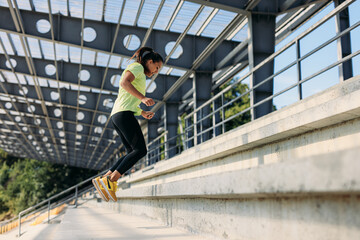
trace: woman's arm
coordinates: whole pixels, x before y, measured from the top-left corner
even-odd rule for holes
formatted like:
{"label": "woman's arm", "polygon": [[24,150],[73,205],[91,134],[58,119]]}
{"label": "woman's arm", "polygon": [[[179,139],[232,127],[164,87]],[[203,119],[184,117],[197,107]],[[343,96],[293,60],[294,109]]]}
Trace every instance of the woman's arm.
{"label": "woman's arm", "polygon": [[146,97],[142,94],[133,86],[131,82],[134,81],[135,77],[130,71],[126,71],[125,74],[120,83],[120,86],[123,88],[132,95],[139,99],[147,106],[151,106],[155,104],[156,103],[152,100],[154,99],[148,98]]}

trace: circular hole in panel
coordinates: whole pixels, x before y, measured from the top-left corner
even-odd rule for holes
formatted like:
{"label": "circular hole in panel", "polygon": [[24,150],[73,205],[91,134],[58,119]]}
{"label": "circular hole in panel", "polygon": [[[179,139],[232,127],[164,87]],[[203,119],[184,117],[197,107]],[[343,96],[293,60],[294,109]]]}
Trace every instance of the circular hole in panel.
{"label": "circular hole in panel", "polygon": [[[175,59],[179,58],[182,54],[183,53],[183,49],[181,45],[179,44],[176,49],[170,57],[171,59]],[[168,42],[165,47],[165,51],[166,55],[170,55],[169,54],[175,45],[177,43],[174,41],[170,41],[172,42]]]}
{"label": "circular hole in panel", "polygon": [[37,142],[35,141],[33,141],[33,145],[37,145]]}
{"label": "circular hole in panel", "polygon": [[98,122],[102,123],[100,124],[105,124],[107,120],[107,117],[104,115],[99,115],[98,118]]}
{"label": "circular hole in panel", "polygon": [[79,77],[81,81],[88,81],[90,78],[90,72],[88,70],[84,70],[84,69],[80,71],[78,75],[78,77]]}
{"label": "circular hole in panel", "polygon": [[[40,148],[39,145],[38,147],[37,145],[36,150],[38,150],[39,152]],[[34,143],[34,145],[35,145],[35,144]]]}
{"label": "circular hole in panel", "polygon": [[57,107],[54,111],[54,113],[56,117],[60,117],[61,115],[61,110],[58,108]]}
{"label": "circular hole in panel", "polygon": [[65,135],[66,134],[62,131],[59,131],[59,135],[60,137],[64,137]]}
{"label": "circular hole in panel", "polygon": [[76,126],[76,130],[79,132],[81,132],[83,129],[83,125],[79,124]]}
{"label": "circular hole in panel", "polygon": [[59,129],[63,128],[63,123],[61,122],[57,122],[56,124]]}
{"label": "circular hole in panel", "polygon": [[26,95],[28,93],[28,89],[26,87],[22,87],[22,89],[19,89],[19,94],[24,95]]}
{"label": "circular hole in panel", "polygon": [[82,139],[82,136],[81,135],[77,135],[76,138],[77,139]]}
{"label": "circular hole in panel", "polygon": [[[152,93],[156,88],[157,87],[155,82],[154,80],[146,92],[148,93]],[[146,82],[146,87],[148,87],[149,83],[150,85],[151,79],[147,79]]]}
{"label": "circular hole in panel", "polygon": [[113,135],[116,136],[118,135],[116,131],[117,130],[113,130]]}
{"label": "circular hole in panel", "polygon": [[[84,41],[89,42],[91,42],[95,40],[97,35],[96,31],[91,27],[85,27],[83,31],[84,33],[84,38],[83,36]],[[80,31],[80,35],[82,34]]]}
{"label": "circular hole in panel", "polygon": [[26,131],[27,133],[28,129],[27,127],[23,127],[22,129],[25,133]]}
{"label": "circular hole in panel", "polygon": [[21,117],[20,116],[16,116],[15,119],[16,122],[20,122],[21,121]]}
{"label": "circular hole in panel", "polygon": [[56,68],[53,64],[49,64],[45,66],[45,73],[50,76],[54,75],[56,72]]}
{"label": "circular hole in panel", "polygon": [[51,26],[49,21],[45,19],[41,19],[37,21],[36,26],[36,27],[38,31],[39,32],[44,34],[50,31]]}
{"label": "circular hole in panel", "polygon": [[31,105],[27,108],[28,112],[33,113],[35,112],[35,108],[36,109],[34,105]]}
{"label": "circular hole in panel", "polygon": [[82,105],[86,103],[87,99],[88,98],[84,95],[79,95],[79,104]]}
{"label": "circular hole in panel", "polygon": [[82,145],[81,144],[80,142],[76,142],[77,147],[78,145]]}
{"label": "circular hole in panel", "polygon": [[6,108],[8,109],[12,108],[12,104],[9,102],[8,101],[5,105]]}
{"label": "circular hole in panel", "polygon": [[39,134],[43,135],[44,133],[45,135],[45,130],[44,129],[40,129],[39,132]]}
{"label": "circular hole in panel", "polygon": [[110,80],[111,84],[116,88],[120,87],[119,86],[119,84],[121,77],[121,75],[116,74],[114,75],[110,78]]}
{"label": "circular hole in panel", "polygon": [[35,119],[34,124],[36,125],[40,125],[41,124],[41,120],[39,119]]}
{"label": "circular hole in panel", "polygon": [[47,137],[43,137],[43,141],[46,142],[48,141],[48,138]]}
{"label": "circular hole in panel", "polygon": [[59,99],[59,93],[54,91],[53,90],[50,94],[51,99],[55,101]]}
{"label": "circular hole in panel", "polygon": [[123,40],[124,47],[131,51],[138,49],[140,46],[140,42],[141,44],[139,37],[133,34],[130,34],[126,36],[125,37]]}
{"label": "circular hole in panel", "polygon": [[107,108],[112,108],[114,103],[112,99],[108,98],[106,99],[104,99],[103,103],[103,107],[104,106]]}
{"label": "circular hole in panel", "polygon": [[98,134],[100,134],[102,132],[102,128],[100,127],[95,127],[94,132]]}
{"label": "circular hole in panel", "polygon": [[28,139],[31,140],[33,139],[32,135],[28,135]]}
{"label": "circular hole in panel", "polygon": [[[52,147],[51,146],[51,144],[50,143],[46,143],[45,147],[46,146],[48,148]],[[52,152],[52,149],[48,149],[49,152],[51,150]]]}
{"label": "circular hole in panel", "polygon": [[78,120],[83,120],[85,116],[83,112],[78,112],[77,117]]}
{"label": "circular hole in panel", "polygon": [[11,64],[13,68],[15,68],[17,64],[16,60],[11,58],[9,59],[10,61],[9,63],[8,59],[5,63],[6,67],[10,69],[11,69]]}
{"label": "circular hole in panel", "polygon": [[[65,140],[64,139],[60,139],[60,142],[63,144],[65,144]],[[65,146],[62,146],[62,148],[65,148]]]}

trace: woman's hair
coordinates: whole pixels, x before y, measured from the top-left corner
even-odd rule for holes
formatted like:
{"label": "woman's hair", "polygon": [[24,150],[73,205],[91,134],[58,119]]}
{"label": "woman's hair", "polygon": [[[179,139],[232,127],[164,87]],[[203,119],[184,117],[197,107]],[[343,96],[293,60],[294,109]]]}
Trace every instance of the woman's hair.
{"label": "woman's hair", "polygon": [[136,57],[136,62],[140,63],[144,68],[146,72],[148,70],[146,66],[146,62],[149,60],[151,60],[155,63],[156,62],[164,62],[164,61],[161,55],[153,50],[152,48],[148,47],[143,47],[139,49],[138,49],[130,59],[130,60],[135,57]]}

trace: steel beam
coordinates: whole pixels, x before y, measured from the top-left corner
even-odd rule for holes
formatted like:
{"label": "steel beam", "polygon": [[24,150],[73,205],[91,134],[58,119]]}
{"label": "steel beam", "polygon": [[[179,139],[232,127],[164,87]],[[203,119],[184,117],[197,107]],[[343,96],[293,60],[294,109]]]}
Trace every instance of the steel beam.
{"label": "steel beam", "polygon": [[[73,18],[65,16],[59,16],[53,19],[54,32],[60,32],[59,36],[54,36],[54,42],[62,44],[67,44],[73,46],[81,47],[81,19]],[[83,42],[84,49],[94,49],[110,53],[112,40],[116,32],[116,24],[94,21],[90,20],[86,20],[84,27],[91,27],[96,31],[97,35],[96,39],[91,42]],[[41,37],[42,39],[53,40],[50,32],[44,34],[37,32],[36,23],[41,19],[48,19],[48,15],[43,13],[20,10],[24,23],[25,33],[21,36],[34,37]],[[146,35],[147,29],[138,27],[124,25],[120,28],[115,45],[114,52],[118,56],[130,58],[133,54],[133,51],[126,49],[123,45],[123,39],[128,35],[133,34],[137,35],[140,39],[144,39]],[[166,56],[165,49],[166,44],[177,39],[179,35],[178,33],[161,31],[157,30],[152,30],[148,43],[148,46],[153,48],[163,56]],[[191,49],[200,48],[204,49],[206,45],[210,44],[212,39],[207,37],[194,36],[186,35],[181,43],[183,49]],[[188,69],[195,59],[192,51],[184,51],[182,55],[176,59],[169,59],[168,65]],[[8,8],[0,7],[0,29],[6,30],[10,33],[18,34],[13,23],[9,24],[7,19],[11,18]],[[234,43],[230,41],[222,41],[221,45],[224,49],[214,49],[214,55],[220,62],[220,56],[226,56],[226,49],[230,50],[234,47]],[[71,29],[71,31],[58,31],[63,29]]]}
{"label": "steel beam", "polygon": [[317,4],[305,7],[304,7],[303,11],[302,8],[295,12],[293,16],[287,21],[282,24],[281,23],[283,19],[282,18],[278,24],[277,22],[276,29],[276,44],[277,44],[299,28],[301,26],[310,18],[325,7],[327,6],[327,2],[319,2]]}
{"label": "steel beam", "polygon": [[300,8],[309,6],[310,5],[317,3],[324,2],[329,2],[329,0],[278,0],[277,5],[278,7],[279,5],[279,13],[285,13],[283,12],[293,11]]}
{"label": "steel beam", "polygon": [[237,13],[239,14],[246,15],[250,14],[248,10],[246,10],[247,6],[247,1],[243,1],[223,0],[185,0],[191,2],[192,2],[206,6],[210,7],[224,10]]}
{"label": "steel beam", "polygon": [[[345,57],[351,54],[352,53],[351,46],[351,42],[350,33],[347,33],[337,40],[338,57],[338,61]],[[345,30],[350,27],[349,18],[349,12],[348,7],[336,14],[336,32],[339,33]],[[352,59],[349,59],[349,60],[339,65],[339,77],[341,82],[350,78],[353,77]],[[344,0],[335,0],[335,5],[336,7],[346,1]]]}
{"label": "steel beam", "polygon": [[[60,106],[72,109],[77,109],[76,98],[77,100],[77,91],[72,89],[62,88],[61,87],[59,96],[55,88],[47,87],[42,86],[41,89],[46,106],[54,106],[52,107]],[[92,92],[82,91],[80,97],[80,103],[79,110],[84,111],[95,112],[95,99],[100,95],[96,92]],[[111,107],[106,105],[108,101],[113,102],[115,101],[116,97],[115,95],[102,94],[100,98],[101,104],[98,106],[97,111],[100,114],[107,116],[110,115]],[[18,85],[13,83],[4,82],[3,84],[9,94],[20,100],[25,98],[20,94],[20,89]],[[28,89],[27,97],[30,103],[34,102],[39,101],[36,94],[33,85],[22,85]],[[62,104],[57,103],[60,96],[63,100]],[[1,97],[1,90],[0,95]]]}

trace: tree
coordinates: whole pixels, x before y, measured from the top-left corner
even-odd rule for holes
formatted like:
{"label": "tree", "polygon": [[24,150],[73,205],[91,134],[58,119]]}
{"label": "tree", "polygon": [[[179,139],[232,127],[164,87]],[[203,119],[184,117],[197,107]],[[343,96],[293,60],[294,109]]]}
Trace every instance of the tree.
{"label": "tree", "polygon": [[[249,88],[247,84],[239,83],[234,85],[231,89],[224,93],[224,105],[229,102],[238,97],[241,96],[241,97],[225,107],[225,120],[234,115],[245,110],[250,107],[250,93],[244,94]],[[251,121],[251,114],[249,110],[225,123],[225,131],[228,131],[246,123]],[[234,82],[237,79],[233,79],[220,87],[220,91],[224,89]],[[242,96],[240,95],[245,94]]]}
{"label": "tree", "polygon": [[86,169],[71,167],[64,165],[54,164],[49,162],[30,159],[18,159],[8,154],[0,149],[0,185],[0,222],[2,216],[6,215],[8,218],[33,205],[82,181],[95,175],[97,171]]}

